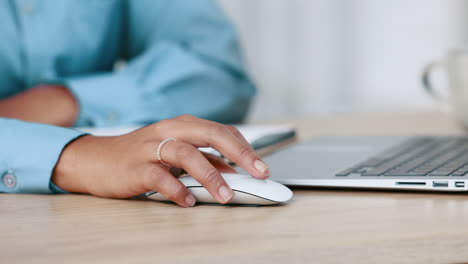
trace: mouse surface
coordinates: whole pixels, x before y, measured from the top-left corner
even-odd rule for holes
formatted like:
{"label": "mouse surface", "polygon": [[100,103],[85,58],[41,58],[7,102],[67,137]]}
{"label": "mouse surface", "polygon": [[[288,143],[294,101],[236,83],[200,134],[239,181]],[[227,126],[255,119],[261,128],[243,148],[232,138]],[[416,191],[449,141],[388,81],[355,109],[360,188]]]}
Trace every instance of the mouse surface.
{"label": "mouse surface", "polygon": [[[269,180],[261,180],[248,175],[231,173],[223,173],[221,174],[229,186],[232,188],[234,195],[232,199],[228,204],[262,205],[268,205],[286,202],[292,198],[292,191],[282,184]],[[193,194],[197,201],[197,203],[218,203],[204,187],[192,177],[188,176],[180,177],[179,179]],[[170,201],[165,197],[156,191],[152,191],[145,194],[150,199],[161,201]]]}

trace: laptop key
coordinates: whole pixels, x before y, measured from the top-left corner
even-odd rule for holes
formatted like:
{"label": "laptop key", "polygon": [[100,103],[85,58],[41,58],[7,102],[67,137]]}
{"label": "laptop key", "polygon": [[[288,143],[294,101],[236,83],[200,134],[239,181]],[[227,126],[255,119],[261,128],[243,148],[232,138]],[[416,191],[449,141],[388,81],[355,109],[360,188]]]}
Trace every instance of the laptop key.
{"label": "laptop key", "polygon": [[376,177],[380,176],[393,177],[410,177],[439,176],[447,177],[448,176],[468,176],[468,138],[464,138],[460,139],[451,137],[446,138],[444,137],[426,137],[411,139],[398,146],[388,150],[335,175],[338,176],[358,175],[365,177]]}
{"label": "laptop key", "polygon": [[451,171],[449,172],[439,171],[435,171],[430,173],[429,172],[428,176],[447,176],[451,175],[452,172]]}
{"label": "laptop key", "polygon": [[430,171],[431,173],[432,169],[416,169],[409,171],[412,173],[418,174],[417,173],[425,175],[427,175]]}
{"label": "laptop key", "polygon": [[388,172],[390,173],[386,173],[382,176],[399,176],[403,177],[412,176],[425,176],[425,174],[419,173],[410,172],[402,173],[392,172]]}
{"label": "laptop key", "polygon": [[369,173],[365,172],[367,173],[362,173],[361,176],[362,176],[377,177],[381,175],[382,174]]}
{"label": "laptop key", "polygon": [[353,170],[355,169],[348,169],[346,170],[345,170],[341,172],[335,174],[335,176],[343,177],[344,176],[348,176],[355,171]]}

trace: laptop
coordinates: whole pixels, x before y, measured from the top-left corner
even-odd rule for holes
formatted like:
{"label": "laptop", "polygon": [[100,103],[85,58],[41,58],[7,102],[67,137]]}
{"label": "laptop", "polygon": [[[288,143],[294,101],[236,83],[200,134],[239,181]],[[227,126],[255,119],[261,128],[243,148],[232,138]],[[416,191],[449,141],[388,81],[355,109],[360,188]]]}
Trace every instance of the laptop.
{"label": "laptop", "polygon": [[355,136],[340,137],[322,137],[311,140],[290,145],[265,157],[264,160],[268,163],[271,173],[271,179],[290,186],[345,188],[393,189],[408,190],[435,191],[468,191],[468,137],[448,136]]}

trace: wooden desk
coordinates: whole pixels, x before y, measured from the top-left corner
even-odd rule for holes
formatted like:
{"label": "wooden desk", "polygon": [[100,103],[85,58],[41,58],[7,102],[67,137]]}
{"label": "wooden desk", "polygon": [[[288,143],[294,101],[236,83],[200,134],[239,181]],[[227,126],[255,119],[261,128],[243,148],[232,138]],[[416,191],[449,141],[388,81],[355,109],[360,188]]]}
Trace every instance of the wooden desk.
{"label": "wooden desk", "polygon": [[[198,206],[186,210],[173,205],[149,201],[104,199],[81,195],[59,195],[53,196],[0,194],[1,215],[0,220],[0,263],[244,263],[461,263],[468,260],[468,196],[447,194],[356,191],[295,190],[293,200],[284,206],[256,207]],[[398,115],[368,115],[345,117],[313,118],[296,121],[302,139],[312,136],[326,134],[427,134],[458,133],[462,131],[445,115],[436,113]]]}

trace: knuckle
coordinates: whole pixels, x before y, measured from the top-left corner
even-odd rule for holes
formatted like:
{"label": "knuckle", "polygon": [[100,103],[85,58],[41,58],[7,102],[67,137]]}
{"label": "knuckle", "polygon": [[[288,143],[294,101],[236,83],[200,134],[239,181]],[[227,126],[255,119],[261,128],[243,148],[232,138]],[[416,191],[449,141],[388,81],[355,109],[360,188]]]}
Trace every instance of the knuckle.
{"label": "knuckle", "polygon": [[214,122],[210,124],[209,123],[208,132],[209,130],[208,135],[213,138],[217,139],[219,138],[223,138],[228,131],[229,131],[227,127],[226,126],[219,123]]}
{"label": "knuckle", "polygon": [[154,127],[153,127],[156,133],[160,133],[169,128],[173,125],[173,120],[169,119],[164,119],[154,124]]}
{"label": "knuckle", "polygon": [[220,176],[219,171],[215,168],[213,167],[206,171],[203,179],[204,183],[210,185],[216,184],[220,182]]}
{"label": "knuckle", "polygon": [[250,146],[244,146],[240,151],[238,157],[238,158],[235,162],[235,163],[239,163],[246,159],[247,159],[252,156],[253,152],[253,151]]}
{"label": "knuckle", "polygon": [[189,145],[183,144],[181,144],[177,146],[175,150],[177,159],[182,162],[191,158],[195,155],[197,150],[193,147]]}
{"label": "knuckle", "polygon": [[159,138],[165,138],[169,137],[173,135],[175,131],[179,130],[182,121],[172,118],[174,119],[165,119],[155,123],[153,128],[152,135],[154,135]]}
{"label": "knuckle", "polygon": [[244,137],[236,127],[232,126],[227,126],[227,127],[231,132],[234,135],[239,138],[244,138]]}
{"label": "knuckle", "polygon": [[182,199],[182,200],[186,197],[187,193],[187,190],[185,186],[181,184],[175,184],[177,185],[173,187],[173,190],[169,193],[168,198],[171,200],[178,200]]}

